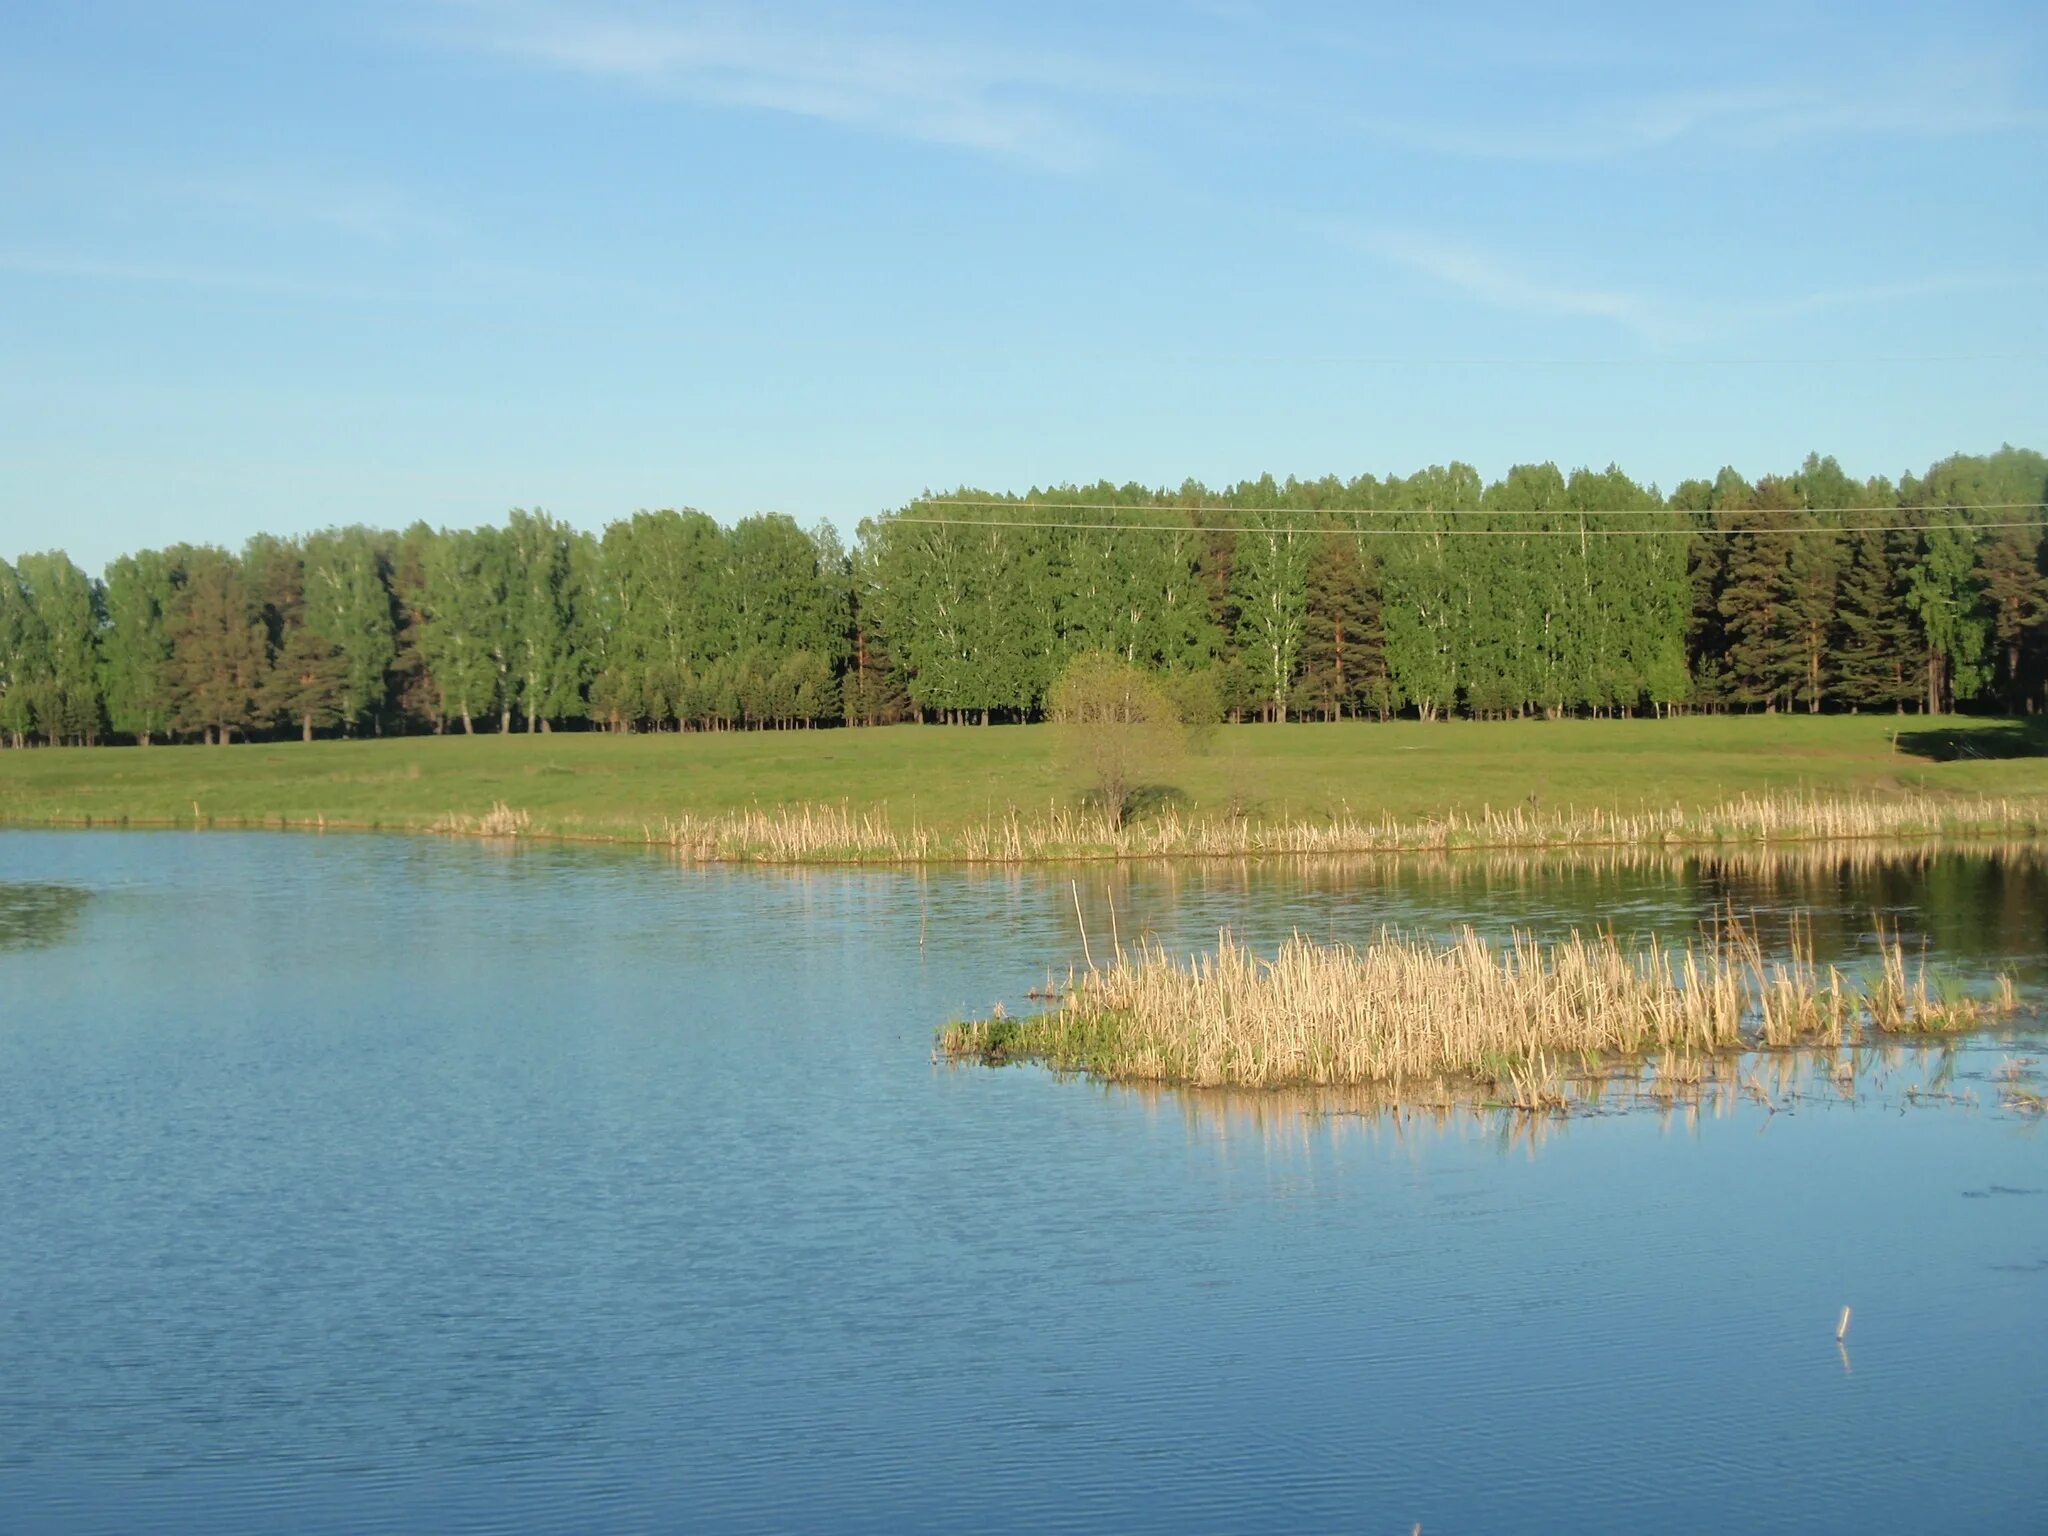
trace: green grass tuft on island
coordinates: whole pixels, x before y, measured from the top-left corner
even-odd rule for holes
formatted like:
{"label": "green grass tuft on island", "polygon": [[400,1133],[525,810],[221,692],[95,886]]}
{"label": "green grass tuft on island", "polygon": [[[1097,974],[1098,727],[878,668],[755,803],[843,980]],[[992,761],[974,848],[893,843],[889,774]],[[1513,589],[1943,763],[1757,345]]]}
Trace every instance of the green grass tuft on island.
{"label": "green grass tuft on island", "polygon": [[1425,1104],[1464,1094],[1495,1105],[1534,1110],[1564,1109],[1569,1090],[1655,1056],[1667,1081],[1700,1081],[1703,1060],[1756,1049],[1835,1048],[1864,1037],[1942,1034],[1972,1028],[2015,1011],[2019,1003],[2008,980],[1990,997],[1951,996],[1892,937],[1883,940],[1875,975],[1853,976],[1817,964],[1801,945],[1785,959],[1767,959],[1753,935],[1731,918],[1684,948],[1602,934],[1541,944],[1524,936],[1498,946],[1470,932],[1449,945],[1386,933],[1363,947],[1316,943],[1297,935],[1267,960],[1222,935],[1215,950],[1180,961],[1153,945],[1073,975],[1054,1006],[1029,1017],[993,1016],[944,1028],[937,1045],[945,1059],[997,1065],[1028,1060],[1113,1081],[1242,1088],[1366,1087]]}
{"label": "green grass tuft on island", "polygon": [[777,861],[1023,860],[1114,855],[1377,852],[1416,849],[1789,840],[1822,837],[2031,836],[2048,829],[2048,746],[2036,722],[1884,716],[1779,716],[1619,721],[1375,723],[1225,726],[1164,785],[1140,786],[1127,827],[1080,808],[1045,727],[926,727],[718,734],[492,736],[0,752],[0,820],[10,824],[350,828],[657,843],[690,858]]}

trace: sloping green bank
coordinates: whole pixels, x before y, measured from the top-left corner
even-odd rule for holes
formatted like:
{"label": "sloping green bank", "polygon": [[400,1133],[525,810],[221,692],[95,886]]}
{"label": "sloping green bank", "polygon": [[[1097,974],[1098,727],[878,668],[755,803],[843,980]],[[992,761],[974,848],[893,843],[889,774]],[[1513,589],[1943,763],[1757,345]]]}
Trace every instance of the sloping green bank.
{"label": "sloping green bank", "polygon": [[[1713,828],[1745,800],[1779,808],[1771,836],[2026,834],[2048,801],[2048,744],[2031,725],[1993,720],[1783,716],[1626,721],[1397,723],[1226,727],[1175,771],[1173,784],[1144,787],[1145,811],[1120,835],[1077,808],[1077,787],[1061,779],[1045,727],[921,728],[647,736],[562,735],[0,752],[0,822],[34,825],[330,826],[662,842],[703,858],[1057,857],[1091,853],[1327,852],[1446,846],[1519,846],[1667,838],[1749,838],[1767,831],[1760,811],[1742,828]],[[1869,826],[1800,827],[1822,802],[1847,802]]]}

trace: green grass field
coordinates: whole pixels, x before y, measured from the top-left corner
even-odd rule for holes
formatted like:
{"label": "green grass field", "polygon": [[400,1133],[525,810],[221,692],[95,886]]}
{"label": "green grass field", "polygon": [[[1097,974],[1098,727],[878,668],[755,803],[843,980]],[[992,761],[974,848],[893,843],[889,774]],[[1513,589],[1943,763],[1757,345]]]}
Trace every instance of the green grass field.
{"label": "green grass field", "polygon": [[[1079,788],[1060,772],[1046,727],[897,727],[880,729],[709,735],[526,735],[0,752],[0,819],[15,824],[289,824],[422,829],[449,815],[478,815],[499,801],[530,815],[533,833],[636,839],[664,817],[813,803],[886,810],[895,824],[918,823],[940,832],[1016,806],[1029,814],[1076,800]],[[1175,797],[1196,816],[1238,810],[1263,823],[1336,813],[1411,818],[1531,804],[1542,810],[1710,805],[1746,793],[2048,795],[2048,736],[2030,722],[1952,719],[1752,716],[1629,721],[1358,723],[1225,727],[1173,777]]]}

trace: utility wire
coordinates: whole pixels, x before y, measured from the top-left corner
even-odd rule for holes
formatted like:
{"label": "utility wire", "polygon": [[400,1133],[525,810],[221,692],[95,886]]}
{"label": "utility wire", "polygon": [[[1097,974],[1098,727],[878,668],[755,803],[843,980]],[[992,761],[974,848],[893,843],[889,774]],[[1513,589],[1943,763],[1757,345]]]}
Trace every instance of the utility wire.
{"label": "utility wire", "polygon": [[1777,528],[1740,527],[1720,528],[1671,527],[1636,529],[1601,527],[1521,529],[1362,527],[1271,527],[1232,525],[1084,523],[894,515],[889,521],[926,526],[1123,533],[1252,533],[1280,536],[1348,535],[1358,537],[1393,535],[1454,537],[1561,538],[1689,537],[1695,534],[1770,537],[1833,536],[1853,534],[2048,528],[2048,519],[1987,522],[1944,522]]}
{"label": "utility wire", "polygon": [[[1663,506],[1624,508],[1493,509],[1475,508],[1396,508],[1234,507],[1221,503],[1194,505],[1182,503],[1083,503],[942,497],[913,497],[908,505],[995,509],[1064,511],[1122,511],[1144,513],[1180,512],[1249,515],[1312,514],[1323,511],[1345,517],[1391,517],[1424,515],[1462,517],[1648,516],[1700,516],[1722,511],[1733,514],[1779,511],[1816,511],[1860,515],[1927,510],[1889,505],[1870,505],[1824,508],[1738,508],[1692,509]],[[2048,501],[2018,502],[1953,504],[1939,510],[1969,511],[2048,511]],[[1127,525],[1074,523],[1047,526],[1103,527]]]}

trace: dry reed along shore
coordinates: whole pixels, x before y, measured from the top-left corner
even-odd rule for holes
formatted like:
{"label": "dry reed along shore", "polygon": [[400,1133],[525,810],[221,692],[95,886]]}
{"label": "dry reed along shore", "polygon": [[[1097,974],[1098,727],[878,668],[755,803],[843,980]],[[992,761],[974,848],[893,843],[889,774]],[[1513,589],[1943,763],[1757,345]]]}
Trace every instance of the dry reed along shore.
{"label": "dry reed along shore", "polygon": [[1351,816],[1266,822],[1246,818],[1189,816],[1173,811],[1122,823],[1056,804],[1032,814],[1013,806],[977,822],[943,828],[895,824],[885,812],[812,804],[670,818],[642,825],[639,838],[540,827],[526,811],[500,801],[481,815],[447,815],[428,828],[445,835],[643,840],[690,862],[831,863],[1015,863],[1104,858],[1240,857],[1506,850],[1562,850],[1980,837],[2024,840],[2048,835],[2048,796],[1975,797],[1904,794],[1877,796],[1775,795],[1743,796],[1715,806],[1539,812],[1523,807],[1409,820]]}
{"label": "dry reed along shore", "polygon": [[1039,1015],[954,1024],[939,1037],[946,1058],[996,1064],[1025,1058],[1114,1080],[1245,1087],[1360,1085],[1385,1089],[1390,1098],[1435,1103],[1457,1093],[1530,1110],[1565,1108],[1568,1085],[1655,1055],[1674,1075],[1697,1074],[1703,1057],[1749,1049],[1840,1045],[1867,1031],[1890,1035],[1934,1034],[1972,1027],[2016,1006],[2009,982],[1986,1000],[1944,996],[1894,938],[1884,939],[1876,976],[1859,980],[1815,963],[1803,943],[1787,959],[1767,959],[1752,934],[1731,918],[1682,949],[1603,934],[1542,944],[1525,937],[1497,946],[1469,931],[1447,946],[1388,934],[1362,947],[1319,944],[1296,936],[1268,961],[1223,935],[1214,950],[1181,963],[1152,945],[1072,977],[1061,1002]]}

